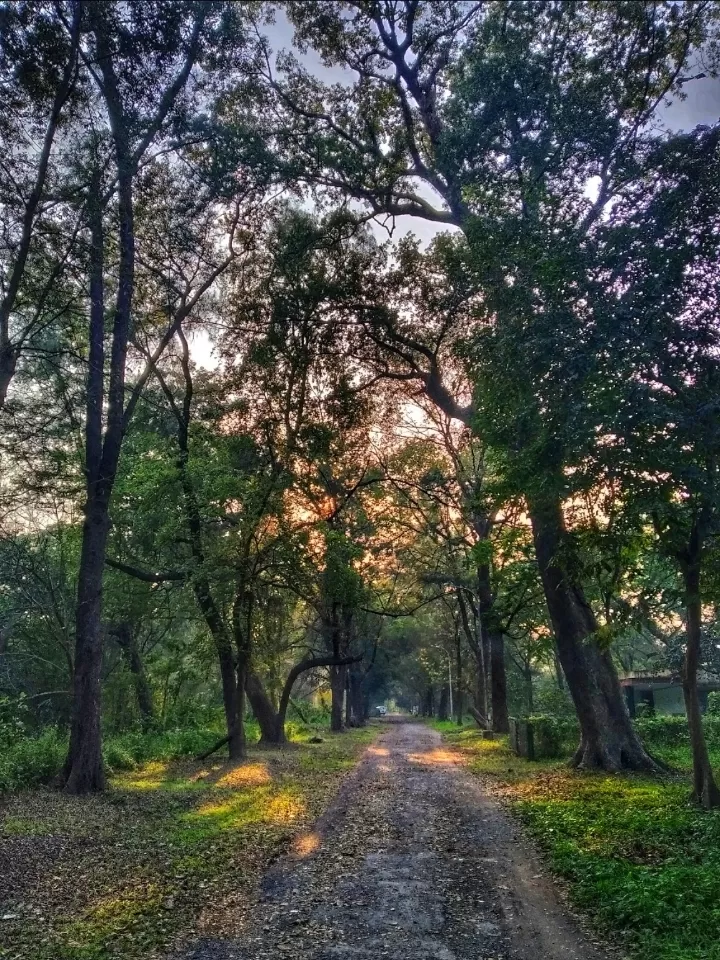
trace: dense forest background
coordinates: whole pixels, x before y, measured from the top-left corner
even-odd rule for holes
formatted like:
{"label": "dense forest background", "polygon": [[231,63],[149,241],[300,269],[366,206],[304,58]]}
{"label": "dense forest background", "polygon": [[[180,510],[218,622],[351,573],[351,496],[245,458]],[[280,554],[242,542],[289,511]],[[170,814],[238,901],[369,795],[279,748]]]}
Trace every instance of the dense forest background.
{"label": "dense forest background", "polygon": [[[430,715],[473,714],[482,725],[504,734],[510,716],[544,715],[580,744],[573,761],[582,768],[658,770],[625,706],[617,672],[667,671],[682,678],[696,798],[708,807],[720,804],[703,730],[697,676],[718,671],[720,489],[719,353],[720,126],[680,130],[670,120],[695,87],[715,77],[720,9],[716,3],[419,2],[263,3],[48,1],[0,3],[0,458],[0,729],[5,787],[55,775],[69,793],[102,790],[114,735],[134,730],[137,743],[174,735],[199,750],[223,739],[233,760],[246,756],[246,728],[269,743],[283,743],[288,723],[326,715],[332,730],[363,724],[374,706],[389,700]],[[278,16],[294,47],[272,50]]]}

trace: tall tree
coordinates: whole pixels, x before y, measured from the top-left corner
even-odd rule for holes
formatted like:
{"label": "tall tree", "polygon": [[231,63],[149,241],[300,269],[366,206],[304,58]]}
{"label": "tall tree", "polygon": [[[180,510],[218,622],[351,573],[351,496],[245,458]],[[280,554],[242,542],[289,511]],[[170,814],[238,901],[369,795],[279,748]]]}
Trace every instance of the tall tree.
{"label": "tall tree", "polygon": [[[224,5],[184,3],[169,8],[164,2],[133,5],[106,2],[88,5],[86,12],[89,44],[82,61],[95,87],[94,117],[103,134],[90,144],[87,202],[89,303],[88,370],[86,389],[85,452],[86,497],[77,604],[73,719],[69,751],[64,771],[65,789],[78,793],[103,789],[104,779],[100,741],[100,692],[102,583],[110,521],[110,503],[124,437],[139,398],[156,362],[178,329],[234,258],[232,238],[237,221],[230,220],[228,253],[214,254],[193,272],[161,276],[160,300],[149,312],[149,317],[164,317],[147,360],[130,388],[127,383],[129,346],[144,339],[132,316],[139,306],[136,295],[138,261],[142,254],[137,241],[137,196],[141,177],[147,177],[149,168],[171,145],[182,150],[188,83],[196,65],[203,59],[205,45]],[[105,333],[107,292],[114,288],[109,350]],[[117,264],[107,261],[116,244]],[[108,274],[112,267],[117,271],[110,281]]]}
{"label": "tall tree", "polygon": [[[406,2],[398,4],[369,2],[323,5],[296,3],[290,10],[301,43],[311,43],[329,63],[345,65],[358,75],[352,99],[344,87],[325,87],[292,61],[282,82],[267,74],[266,86],[290,121],[274,131],[282,156],[291,156],[290,170],[306,164],[306,179],[318,190],[365,201],[375,214],[409,214],[462,229],[483,303],[480,313],[513,350],[502,358],[518,376],[493,393],[517,399],[504,413],[508,439],[495,430],[493,441],[517,453],[517,437],[526,466],[527,497],[545,592],[560,657],[580,720],[582,740],[575,762],[586,767],[654,769],[629,721],[610,653],[595,641],[597,623],[577,575],[561,503],[568,492],[566,471],[580,442],[566,430],[584,387],[583,366],[573,369],[571,346],[590,321],[582,310],[597,264],[595,240],[609,206],[631,191],[636,165],[656,136],[652,126],[665,99],[681,90],[696,53],[717,30],[715,12],[703,3],[572,4],[563,2],[484,5]],[[392,350],[402,345],[413,361],[409,367],[430,397],[450,415],[478,428],[484,394],[478,393],[474,407],[457,400],[443,383],[436,357],[385,329]],[[558,432],[545,411],[543,391],[548,368],[567,384],[563,401],[568,416]],[[485,400],[498,367],[494,363],[483,383]]]}

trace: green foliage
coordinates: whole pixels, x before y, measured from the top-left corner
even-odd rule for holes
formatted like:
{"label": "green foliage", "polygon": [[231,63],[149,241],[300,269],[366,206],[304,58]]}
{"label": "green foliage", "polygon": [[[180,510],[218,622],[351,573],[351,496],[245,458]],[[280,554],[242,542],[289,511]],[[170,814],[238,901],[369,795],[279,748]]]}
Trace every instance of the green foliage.
{"label": "green foliage", "polygon": [[707,709],[707,713],[708,717],[720,717],[720,691],[712,691],[708,694]]}
{"label": "green foliage", "polygon": [[561,757],[571,755],[576,747],[579,740],[579,726],[576,717],[561,717],[533,714],[526,719],[532,725],[536,757]]}
{"label": "green foliage", "polygon": [[[149,761],[168,761],[198,754],[207,749],[222,736],[222,726],[210,728],[183,728],[145,733],[138,731],[105,738],[103,752],[105,761],[110,771],[132,770]],[[0,793],[33,787],[49,782],[59,773],[67,751],[67,735],[51,727],[34,736],[22,735],[0,745]],[[258,738],[256,725],[248,724],[248,735],[250,740]]]}
{"label": "green foliage", "polygon": [[44,730],[37,736],[21,736],[11,742],[0,746],[0,793],[32,787],[49,782],[60,770],[67,751],[67,738],[55,728],[51,727]]}
{"label": "green foliage", "polygon": [[[656,715],[635,719],[635,725],[641,736],[648,744],[663,747],[689,746],[689,737],[687,720],[684,715]],[[720,715],[706,715],[703,719],[703,726],[708,747],[720,749]]]}
{"label": "green foliage", "polygon": [[534,694],[535,710],[538,714],[542,714],[564,719],[575,718],[575,711],[571,696],[566,688],[560,689],[555,681],[542,676],[537,682]]}

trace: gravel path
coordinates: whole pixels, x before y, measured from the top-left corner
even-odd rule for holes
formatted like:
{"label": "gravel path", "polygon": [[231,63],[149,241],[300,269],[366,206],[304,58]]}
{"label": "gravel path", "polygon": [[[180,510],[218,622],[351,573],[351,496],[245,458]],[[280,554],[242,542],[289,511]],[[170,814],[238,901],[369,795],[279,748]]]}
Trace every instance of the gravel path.
{"label": "gravel path", "polygon": [[292,957],[301,960],[598,960],[607,955],[584,937],[560,901],[534,855],[502,810],[484,794],[481,784],[461,767],[459,757],[445,748],[438,733],[417,723],[390,724],[366,755],[314,832],[298,838],[294,853],[279,862],[267,873],[240,939],[233,942],[202,941],[178,956],[185,960],[259,960]]}

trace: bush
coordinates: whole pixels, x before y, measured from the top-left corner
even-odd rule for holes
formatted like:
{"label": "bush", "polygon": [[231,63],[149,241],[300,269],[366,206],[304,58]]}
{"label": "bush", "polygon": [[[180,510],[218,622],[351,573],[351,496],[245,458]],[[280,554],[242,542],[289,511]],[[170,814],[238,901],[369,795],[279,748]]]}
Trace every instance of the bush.
{"label": "bush", "polygon": [[720,717],[720,691],[713,691],[708,694],[707,715],[709,716],[716,717]]}
{"label": "bush", "polygon": [[48,728],[36,737],[22,736],[11,743],[7,742],[0,746],[0,793],[15,790],[32,787],[49,782],[61,769],[67,749],[67,738],[55,728]]}
{"label": "bush", "polygon": [[[107,766],[112,770],[126,770],[151,760],[170,760],[199,754],[210,747],[223,735],[219,729],[200,729],[192,727],[161,731],[134,731],[107,738],[104,744],[104,756]],[[249,739],[253,740],[253,724],[247,724],[246,731]]]}
{"label": "bush", "polygon": [[[689,745],[689,734],[687,721],[685,717],[680,715],[659,715],[635,719],[635,725],[642,739],[650,746],[673,747]],[[720,747],[720,715],[705,714],[703,721],[706,740],[709,747]]]}
{"label": "bush", "polygon": [[[0,743],[0,793],[34,787],[49,782],[60,772],[67,750],[67,735],[54,728],[47,728],[37,736],[30,736],[20,730],[18,737],[6,735]],[[150,760],[169,760],[196,755],[212,746],[222,735],[221,730],[189,728],[144,733],[139,731],[104,738],[102,755],[110,772],[131,769]],[[257,738],[257,729],[252,722],[246,728],[250,740]],[[9,728],[2,728],[7,735]],[[19,729],[13,726],[13,733]]]}
{"label": "bush", "polygon": [[534,698],[535,706],[534,713],[539,716],[549,716],[557,718],[572,719],[576,716],[572,699],[567,688],[559,689],[555,680],[542,676],[536,683]]}
{"label": "bush", "polygon": [[535,756],[539,758],[544,757],[559,757],[571,754],[577,746],[579,735],[579,728],[576,718],[551,716],[545,714],[529,716],[526,721],[531,724],[533,732]]}

